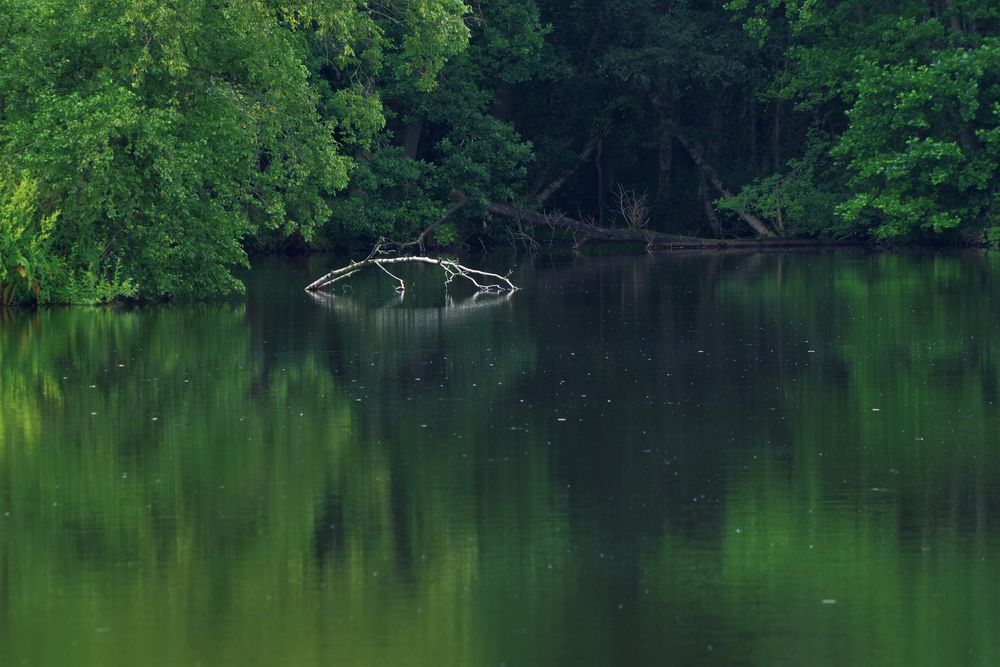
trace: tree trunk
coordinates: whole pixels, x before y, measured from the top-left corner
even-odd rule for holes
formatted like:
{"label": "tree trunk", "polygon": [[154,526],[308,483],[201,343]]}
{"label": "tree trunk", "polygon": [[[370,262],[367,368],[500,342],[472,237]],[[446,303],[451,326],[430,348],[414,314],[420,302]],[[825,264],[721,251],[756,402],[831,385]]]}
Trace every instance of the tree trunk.
{"label": "tree trunk", "polygon": [[706,216],[713,234],[718,238],[722,238],[722,228],[721,223],[709,194],[704,172],[699,173],[699,195],[701,199]]}
{"label": "tree trunk", "polygon": [[[706,148],[709,160],[713,163],[718,163],[720,156],[720,138],[722,134],[722,115],[721,111],[722,101],[721,95],[716,95],[713,100],[710,115],[710,125],[712,133]],[[704,210],[712,232],[718,238],[722,238],[722,228],[720,219],[709,194],[709,190],[703,170],[699,174],[699,190]]]}
{"label": "tree trunk", "polygon": [[606,203],[605,194],[605,181],[603,169],[603,137],[597,141],[595,163],[597,187],[598,209],[598,220],[603,223],[605,216]]}
{"label": "tree trunk", "polygon": [[404,127],[402,141],[405,153],[410,159],[416,159],[418,154],[419,148],[424,126],[424,120],[420,119]]}
{"label": "tree trunk", "polygon": [[[697,146],[683,135],[675,131],[675,136],[707,179],[708,183],[712,185],[720,194],[727,198],[733,198],[733,194],[727,189],[718,174],[712,166],[706,162]],[[766,237],[776,237],[774,233],[763,220],[746,211],[741,207],[735,207],[733,211],[760,235]]]}
{"label": "tree trunk", "polygon": [[656,202],[661,214],[665,212],[666,202],[669,196],[671,184],[673,161],[673,134],[665,123],[661,129],[659,149],[659,165],[657,189]]}
{"label": "tree trunk", "polygon": [[[661,114],[662,122],[670,127],[673,135],[687,152],[696,165],[704,174],[710,184],[721,194],[727,198],[733,198],[732,193],[726,188],[714,168],[706,162],[700,149],[690,140],[681,133],[667,114],[668,107],[664,100],[655,91],[649,90],[649,97],[654,106]],[[764,221],[746,211],[741,207],[735,207],[734,210],[758,235],[772,238],[777,236]]]}
{"label": "tree trunk", "polygon": [[710,125],[712,133],[706,147],[709,160],[714,163],[718,162],[720,155],[719,150],[720,142],[722,135],[722,94],[714,96],[710,112]]}
{"label": "tree trunk", "polygon": [[546,203],[547,200],[565,184],[567,180],[577,172],[581,165],[585,163],[598,145],[601,140],[601,137],[590,140],[581,152],[573,166],[546,187],[540,191],[536,197],[536,203],[540,206]]}
{"label": "tree trunk", "polygon": [[502,121],[509,121],[513,114],[514,100],[513,88],[509,85],[503,85],[497,92],[491,108],[491,114],[498,119]]}
{"label": "tree trunk", "polygon": [[780,148],[781,126],[781,105],[780,101],[775,101],[774,106],[774,113],[772,125],[772,135],[771,139],[772,157],[773,171],[778,172],[781,167],[781,153]]}
{"label": "tree trunk", "polygon": [[490,212],[495,215],[515,219],[533,226],[550,229],[559,229],[568,231],[579,237],[579,241],[592,240],[604,242],[641,242],[650,247],[678,249],[756,249],[809,248],[831,246],[854,245],[850,242],[838,241],[821,241],[802,239],[713,239],[667,234],[658,232],[620,228],[605,228],[567,217],[560,214],[543,214],[504,204],[492,203],[489,208]]}
{"label": "tree trunk", "polygon": [[944,4],[947,10],[950,28],[952,33],[956,35],[961,35],[965,32],[962,27],[962,23],[960,14],[960,10],[956,9],[954,0],[945,0]]}

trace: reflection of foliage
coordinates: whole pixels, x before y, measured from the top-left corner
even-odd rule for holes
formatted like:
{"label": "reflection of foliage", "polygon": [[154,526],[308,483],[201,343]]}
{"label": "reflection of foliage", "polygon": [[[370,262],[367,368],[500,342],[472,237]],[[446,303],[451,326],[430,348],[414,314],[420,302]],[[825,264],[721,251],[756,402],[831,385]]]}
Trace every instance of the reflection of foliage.
{"label": "reflection of foliage", "polygon": [[[997,577],[982,560],[1000,539],[994,519],[1000,456],[994,445],[1000,417],[996,412],[1000,360],[984,332],[997,330],[995,256],[765,255],[758,254],[599,262],[539,275],[530,288],[573,302],[561,308],[560,324],[544,337],[552,352],[539,360],[541,370],[559,380],[542,385],[573,421],[585,420],[556,451],[558,469],[573,485],[569,504],[586,507],[584,525],[598,525],[593,541],[635,569],[607,586],[628,605],[636,588],[636,635],[648,643],[648,654],[685,655],[693,664],[707,655],[722,664],[793,662],[825,664],[884,663],[944,664],[964,661],[970,646],[977,662],[992,663],[999,650],[991,629],[999,609],[992,593]],[[593,290],[587,303],[565,284]],[[581,341],[576,325],[586,322],[591,337]],[[608,575],[599,560],[589,581]],[[625,407],[599,409],[609,399]]]}
{"label": "reflection of foliage", "polygon": [[[968,645],[987,664],[998,654],[990,628],[998,613],[988,557],[997,544],[997,383],[1000,361],[982,332],[996,330],[995,257],[717,254],[524,264],[515,278],[529,288],[483,307],[447,297],[415,268],[405,300],[388,302],[382,276],[357,277],[343,308],[329,308],[299,291],[305,267],[265,268],[249,276],[247,305],[17,313],[0,323],[0,573],[0,662],[107,664],[135,654],[143,664],[282,662],[298,664],[612,664],[624,654],[636,665],[669,652],[699,663],[711,643],[718,662],[772,663],[828,649],[831,663],[955,663]],[[563,641],[570,621],[580,637]]]}
{"label": "reflection of foliage", "polygon": [[[711,545],[699,544],[669,534],[645,553],[643,584],[652,592],[644,600],[644,618],[680,617],[691,644],[712,645],[717,655],[737,656],[751,664],[898,664],[933,665],[961,663],[972,652],[977,663],[991,664],[1000,654],[993,628],[1000,606],[993,592],[1000,579],[984,557],[985,535],[959,536],[957,525],[937,529],[907,525],[901,489],[874,487],[849,496],[832,488],[825,492],[816,479],[798,470],[791,472],[764,447],[742,456],[732,474],[724,518]],[[823,463],[830,469],[852,448],[824,450],[838,458]]]}
{"label": "reflection of foliage", "polygon": [[[395,346],[396,333],[363,334],[367,323],[324,317],[329,333],[340,329],[352,350],[367,345],[379,362],[327,368],[329,359],[318,351],[276,363],[255,349],[254,312],[218,306],[126,311],[54,311],[9,318],[0,332],[0,397],[9,408],[0,413],[0,503],[5,539],[0,547],[4,580],[2,661],[33,655],[32,662],[105,664],[153,645],[170,645],[164,654],[143,658],[144,664],[176,664],[187,650],[209,663],[254,661],[262,650],[283,650],[283,660],[309,665],[333,656],[352,664],[443,664],[461,655],[477,665],[499,650],[492,640],[492,624],[500,618],[524,622],[519,608],[479,603],[469,592],[484,571],[495,573],[487,586],[508,590],[566,558],[565,531],[553,534],[544,527],[559,500],[549,487],[544,450],[481,470],[485,406],[464,411],[460,421],[417,429],[434,407],[453,405],[436,385],[427,395],[404,390],[409,368],[440,357],[423,351],[442,335],[457,344],[460,330],[422,328],[407,346]],[[478,512],[504,518],[497,527],[524,522],[537,527],[512,540],[479,529]],[[65,643],[40,641],[38,598],[44,599],[47,624],[57,623]],[[498,318],[466,319],[457,327],[495,328]],[[532,613],[543,628],[555,614],[542,603]],[[93,652],[81,657],[68,638],[81,639]],[[445,366],[458,383],[467,379],[457,363]],[[239,647],[216,641],[224,635],[244,637]],[[513,346],[510,365],[529,360]],[[387,643],[378,629],[388,623],[395,629]],[[489,493],[475,492],[484,478],[493,479]],[[89,643],[107,627],[107,644]],[[506,357],[498,345],[483,358]],[[364,402],[354,401],[357,387],[365,387]],[[483,387],[489,397],[506,389]]]}

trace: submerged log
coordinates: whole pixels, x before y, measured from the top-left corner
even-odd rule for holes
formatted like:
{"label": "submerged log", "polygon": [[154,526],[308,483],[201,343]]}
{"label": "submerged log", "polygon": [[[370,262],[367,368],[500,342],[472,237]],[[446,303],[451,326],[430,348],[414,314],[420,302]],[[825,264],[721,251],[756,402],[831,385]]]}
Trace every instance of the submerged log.
{"label": "submerged log", "polygon": [[606,228],[571,218],[561,214],[543,214],[504,204],[490,204],[489,211],[495,215],[513,218],[536,227],[565,230],[571,233],[579,244],[589,239],[602,242],[643,242],[650,248],[677,250],[752,250],[807,249],[859,245],[855,240],[823,240],[780,237],[776,238],[746,238],[714,239],[677,235],[627,228]]}
{"label": "submerged log", "polygon": [[332,271],[307,286],[306,291],[316,291],[347,278],[364,269],[371,267],[379,268],[397,283],[396,291],[402,294],[405,290],[405,282],[386,267],[401,264],[427,264],[440,267],[445,273],[445,286],[449,284],[456,278],[462,278],[469,281],[481,292],[490,292],[495,293],[512,292],[518,289],[506,276],[472,269],[452,260],[422,256],[376,257],[374,253],[366,259],[350,263],[346,266]]}
{"label": "submerged log", "polygon": [[662,233],[643,229],[603,227],[571,218],[561,214],[545,214],[531,211],[506,204],[492,203],[489,208],[490,212],[496,215],[522,221],[536,227],[544,227],[568,231],[576,237],[578,243],[588,240],[611,242],[639,242],[651,247],[696,247],[700,248],[719,247],[722,241]]}

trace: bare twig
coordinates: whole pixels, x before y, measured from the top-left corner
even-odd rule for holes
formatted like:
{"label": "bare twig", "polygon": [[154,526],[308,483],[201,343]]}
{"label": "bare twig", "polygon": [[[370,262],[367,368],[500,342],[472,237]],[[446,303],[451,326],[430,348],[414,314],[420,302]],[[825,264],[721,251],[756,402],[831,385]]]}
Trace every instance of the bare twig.
{"label": "bare twig", "polygon": [[375,265],[388,275],[389,277],[398,282],[398,286],[396,288],[396,292],[401,294],[405,292],[405,282],[400,278],[385,268],[384,264],[376,262]]}
{"label": "bare twig", "polygon": [[613,193],[618,205],[619,212],[630,229],[640,231],[645,229],[649,225],[650,209],[648,202],[648,197],[645,193],[638,195],[634,190],[627,190],[619,183]]}

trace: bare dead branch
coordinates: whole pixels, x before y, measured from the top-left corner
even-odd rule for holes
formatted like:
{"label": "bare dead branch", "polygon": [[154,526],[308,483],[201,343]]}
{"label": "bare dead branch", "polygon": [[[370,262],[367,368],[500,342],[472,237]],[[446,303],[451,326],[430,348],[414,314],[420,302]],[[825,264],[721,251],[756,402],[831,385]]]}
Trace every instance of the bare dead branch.
{"label": "bare dead branch", "polygon": [[633,190],[627,190],[619,183],[613,192],[618,205],[618,210],[628,227],[633,230],[643,230],[648,226],[650,214],[650,208],[648,204],[648,196],[644,193],[640,196]]}
{"label": "bare dead branch", "polygon": [[384,263],[377,263],[376,261],[375,265],[388,275],[389,277],[398,282],[398,284],[395,291],[401,294],[405,292],[405,282],[400,278],[385,268]]}
{"label": "bare dead branch", "polygon": [[400,293],[405,292],[405,282],[385,267],[398,264],[427,264],[440,267],[446,273],[445,286],[449,285],[458,277],[470,282],[481,292],[499,293],[516,291],[518,288],[510,281],[510,277],[469,268],[453,260],[435,258],[423,256],[376,257],[374,251],[367,259],[354,262],[328,273],[305,288],[309,292],[316,291],[347,278],[364,269],[374,266],[382,270],[398,283],[396,291]]}

